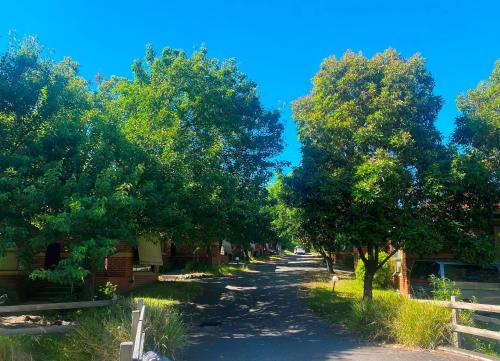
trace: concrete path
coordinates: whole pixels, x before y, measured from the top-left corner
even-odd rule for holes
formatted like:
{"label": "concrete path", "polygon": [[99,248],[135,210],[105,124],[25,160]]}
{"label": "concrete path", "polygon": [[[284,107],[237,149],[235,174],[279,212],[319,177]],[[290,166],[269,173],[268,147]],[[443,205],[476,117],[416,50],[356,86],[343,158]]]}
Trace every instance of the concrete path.
{"label": "concrete path", "polygon": [[277,261],[271,261],[256,266],[256,272],[250,273],[235,277],[198,280],[204,287],[204,293],[197,303],[185,311],[192,323],[190,343],[182,355],[184,361],[213,361],[217,360],[238,361],[274,361],[377,360],[389,361],[400,360],[426,360],[430,361],[461,360],[471,360],[443,352],[413,351],[395,347],[385,347],[360,342],[342,330],[326,323],[307,309],[304,301],[297,296],[297,286],[309,271],[318,270],[318,259],[307,256],[289,256]]}

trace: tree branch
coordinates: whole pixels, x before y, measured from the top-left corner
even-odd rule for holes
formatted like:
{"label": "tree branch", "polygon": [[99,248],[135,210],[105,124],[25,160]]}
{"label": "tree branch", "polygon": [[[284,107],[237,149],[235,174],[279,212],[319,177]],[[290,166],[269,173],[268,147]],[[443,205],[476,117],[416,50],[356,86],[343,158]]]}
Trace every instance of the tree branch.
{"label": "tree branch", "polygon": [[363,251],[362,247],[357,247],[358,252],[360,256],[360,257],[364,263],[367,263],[368,261]]}
{"label": "tree branch", "polygon": [[387,256],[386,256],[384,260],[377,266],[377,270],[378,270],[393,256],[398,250],[399,249],[395,249]]}

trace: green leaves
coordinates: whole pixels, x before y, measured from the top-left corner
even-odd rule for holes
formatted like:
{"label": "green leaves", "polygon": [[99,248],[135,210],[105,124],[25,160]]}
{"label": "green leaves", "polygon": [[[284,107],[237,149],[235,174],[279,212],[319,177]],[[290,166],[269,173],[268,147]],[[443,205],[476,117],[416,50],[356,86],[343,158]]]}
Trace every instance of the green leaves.
{"label": "green leaves", "polygon": [[441,245],[442,239],[433,235],[438,228],[430,204],[438,202],[441,160],[444,147],[440,144],[441,136],[433,125],[442,102],[441,98],[433,94],[434,81],[425,68],[423,59],[417,54],[406,60],[391,48],[368,59],[361,54],[347,52],[339,59],[332,57],[325,60],[313,80],[314,85],[309,95],[299,99],[294,104],[294,117],[297,121],[303,156],[302,164],[294,170],[285,182],[293,195],[289,199],[291,204],[301,210],[303,227],[308,239],[316,248],[325,252],[357,247],[368,270],[374,273],[381,261],[376,258],[378,250],[388,249],[389,245],[397,249],[402,248],[423,252]]}
{"label": "green leaves", "polygon": [[462,114],[456,118],[456,128],[453,134],[453,146],[458,149],[451,148],[451,168],[449,182],[448,208],[452,210],[455,227],[452,234],[454,241],[452,247],[462,260],[474,263],[486,264],[494,260],[498,251],[495,241],[494,230],[492,226],[492,215],[497,211],[500,200],[500,114],[499,110],[500,100],[500,63],[497,62],[489,80],[480,83],[476,89],[469,90],[466,95],[459,96],[457,101],[458,107]]}
{"label": "green leaves", "polygon": [[0,210],[0,254],[9,245],[16,244],[29,269],[34,254],[56,242],[69,249],[69,255],[53,269],[33,270],[32,276],[58,282],[70,283],[82,279],[102,266],[104,258],[112,253],[120,240],[134,245],[138,234],[153,232],[176,241],[208,245],[215,239],[224,239],[243,244],[270,236],[270,220],[263,208],[267,202],[266,184],[276,163],[274,158],[282,148],[282,126],[278,113],[266,111],[260,103],[255,84],[236,68],[234,61],[222,62],[207,57],[205,48],[188,57],[183,52],[166,48],[158,57],[150,44],[146,49],[146,61],[137,60],[132,64],[134,80],[113,77],[101,83],[98,92],[91,91],[86,81],[78,75],[78,63],[68,58],[56,63],[42,57],[42,49],[31,37],[21,44],[13,44],[0,58],[0,197],[3,206]]}

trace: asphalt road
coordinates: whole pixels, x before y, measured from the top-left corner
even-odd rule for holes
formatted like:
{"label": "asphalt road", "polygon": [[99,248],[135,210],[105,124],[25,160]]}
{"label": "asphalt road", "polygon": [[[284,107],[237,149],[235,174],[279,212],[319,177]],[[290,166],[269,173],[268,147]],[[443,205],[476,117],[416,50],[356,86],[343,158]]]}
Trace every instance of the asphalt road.
{"label": "asphalt road", "polygon": [[299,361],[334,360],[409,360],[443,361],[448,360],[472,360],[438,351],[408,350],[396,347],[382,346],[360,342],[339,328],[329,325],[307,309],[305,302],[297,293],[297,286],[306,276],[308,271],[318,270],[318,259],[307,256],[289,256],[277,261],[271,261],[256,266],[256,272],[248,273],[235,277],[198,280],[204,287],[204,295],[186,311],[191,324],[190,341],[182,356],[184,361],[210,361],[214,360],[241,361]]}

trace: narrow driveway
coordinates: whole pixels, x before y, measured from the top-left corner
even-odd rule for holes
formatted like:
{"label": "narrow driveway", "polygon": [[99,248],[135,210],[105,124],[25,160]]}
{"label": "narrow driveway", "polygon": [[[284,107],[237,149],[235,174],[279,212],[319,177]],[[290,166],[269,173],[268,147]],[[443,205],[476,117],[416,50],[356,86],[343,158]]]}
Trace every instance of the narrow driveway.
{"label": "narrow driveway", "polygon": [[217,360],[238,361],[299,361],[334,360],[426,360],[430,361],[459,360],[471,360],[442,352],[412,351],[394,347],[385,347],[360,342],[342,330],[326,323],[307,309],[305,302],[297,295],[297,286],[306,276],[308,271],[318,270],[318,260],[310,256],[289,256],[277,261],[271,261],[256,266],[256,271],[235,277],[198,280],[204,286],[204,294],[195,305],[186,310],[192,325],[190,343],[183,355],[184,361],[213,361]]}

